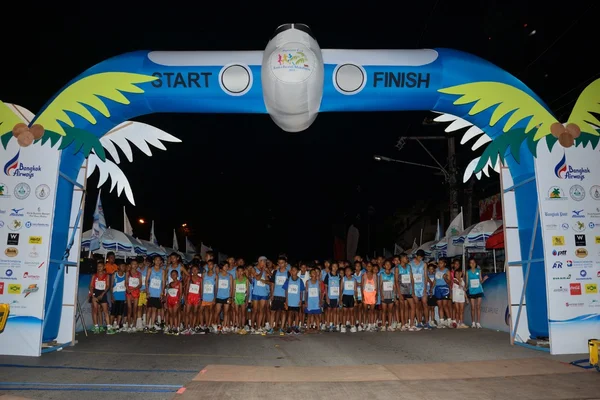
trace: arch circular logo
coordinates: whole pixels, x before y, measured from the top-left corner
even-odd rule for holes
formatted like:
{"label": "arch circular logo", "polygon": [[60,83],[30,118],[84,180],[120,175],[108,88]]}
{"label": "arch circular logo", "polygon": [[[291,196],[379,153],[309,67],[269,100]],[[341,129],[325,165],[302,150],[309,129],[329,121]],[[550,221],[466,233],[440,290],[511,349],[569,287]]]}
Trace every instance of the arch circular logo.
{"label": "arch circular logo", "polygon": [[600,185],[593,185],[590,190],[590,196],[595,200],[600,200]]}
{"label": "arch circular logo", "polygon": [[26,199],[30,194],[31,193],[31,189],[29,185],[26,183],[22,182],[17,184],[14,190],[14,194],[17,199],[22,200]]}
{"label": "arch circular logo", "polygon": [[9,190],[7,185],[1,182],[0,183],[0,198],[5,197],[3,198],[7,198],[11,196],[8,194]]}
{"label": "arch circular logo", "polygon": [[22,221],[18,219],[14,219],[9,222],[8,227],[11,231],[17,231],[21,229],[23,225]]}
{"label": "arch circular logo", "polygon": [[562,188],[558,186],[551,186],[548,192],[548,199],[551,200],[566,200],[566,198],[564,192]]}
{"label": "arch circular logo", "polygon": [[36,187],[35,194],[38,199],[43,200],[47,199],[49,197],[50,193],[50,189],[48,185],[44,184],[40,184],[40,185]]}
{"label": "arch circular logo", "polygon": [[573,223],[572,228],[575,232],[581,232],[585,231],[586,227],[586,225],[584,222],[580,221],[575,221],[577,222]]}
{"label": "arch circular logo", "polygon": [[576,201],[581,201],[585,198],[586,194],[585,189],[580,185],[574,185],[570,187],[569,193],[571,198]]}
{"label": "arch circular logo", "polygon": [[271,55],[270,64],[271,70],[276,78],[283,82],[292,83],[297,83],[302,82],[309,78],[313,71],[314,57],[311,50],[299,43],[289,43],[278,49]]}
{"label": "arch circular logo", "polygon": [[5,274],[7,277],[11,277],[13,275],[13,271],[11,269],[7,269],[5,273]]}
{"label": "arch circular logo", "polygon": [[[5,249],[5,252],[4,252],[7,257],[16,257],[18,254],[18,249],[14,247],[9,247]],[[12,274],[12,270],[7,270],[7,274],[8,274],[8,271],[11,271],[11,275]],[[9,276],[11,276],[10,275],[6,275]]]}
{"label": "arch circular logo", "polygon": [[579,248],[575,250],[575,255],[580,258],[586,258],[588,255],[588,251],[584,248]]}

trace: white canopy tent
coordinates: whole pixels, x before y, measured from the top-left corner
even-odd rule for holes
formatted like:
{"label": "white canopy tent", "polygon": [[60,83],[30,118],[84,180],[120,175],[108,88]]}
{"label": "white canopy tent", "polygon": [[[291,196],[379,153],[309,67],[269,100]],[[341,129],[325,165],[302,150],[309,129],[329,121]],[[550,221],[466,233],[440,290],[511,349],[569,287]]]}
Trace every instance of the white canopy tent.
{"label": "white canopy tent", "polygon": [[146,249],[146,255],[149,256],[153,256],[158,255],[162,257],[166,256],[167,255],[164,249],[158,245],[156,245],[151,242],[145,240],[139,239],[138,239],[144,246]]}
{"label": "white canopy tent", "polygon": [[[95,254],[101,254],[105,255],[109,252],[114,252],[116,256],[123,257],[132,257],[146,253],[146,249],[140,241],[124,233],[108,227],[99,240],[100,248],[91,251]],[[90,247],[92,230],[88,230],[82,234],[82,249],[89,251]]]}
{"label": "white canopy tent", "polygon": [[467,234],[465,235],[463,243],[464,247],[469,248],[485,248],[487,239],[502,225],[502,220],[485,220],[473,225]]}
{"label": "white canopy tent", "polygon": [[416,249],[415,249],[411,251],[411,256],[414,256],[418,250],[423,250],[425,253],[425,257],[431,257],[433,254],[432,246],[437,242],[435,240],[424,243]]}

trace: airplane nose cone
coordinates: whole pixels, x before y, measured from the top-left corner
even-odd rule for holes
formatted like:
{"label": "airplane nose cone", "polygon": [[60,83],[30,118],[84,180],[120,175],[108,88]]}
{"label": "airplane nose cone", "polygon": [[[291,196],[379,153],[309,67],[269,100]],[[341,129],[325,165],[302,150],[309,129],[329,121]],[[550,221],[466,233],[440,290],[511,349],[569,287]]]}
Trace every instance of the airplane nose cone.
{"label": "airplane nose cone", "polygon": [[307,129],[317,117],[323,92],[324,69],[321,50],[309,27],[303,24],[285,24],[278,27],[265,49],[262,62],[261,75],[263,90],[263,97],[267,111],[275,123],[283,130],[289,132],[297,132]]}

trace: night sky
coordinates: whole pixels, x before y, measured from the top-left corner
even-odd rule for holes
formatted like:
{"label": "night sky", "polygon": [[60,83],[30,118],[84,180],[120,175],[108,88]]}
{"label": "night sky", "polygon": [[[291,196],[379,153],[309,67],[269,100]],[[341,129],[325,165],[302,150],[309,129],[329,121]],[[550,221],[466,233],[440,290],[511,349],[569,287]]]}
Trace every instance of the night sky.
{"label": "night sky", "polygon": [[[256,256],[263,253],[272,256],[282,251],[295,258],[319,258],[332,256],[334,233],[342,233],[355,221],[361,230],[360,252],[365,252],[367,209],[373,207],[371,248],[393,247],[394,233],[387,228],[395,210],[409,208],[422,200],[435,197],[447,202],[443,177],[417,167],[373,161],[373,154],[432,165],[428,155],[414,142],[408,142],[400,152],[394,147],[400,136],[443,135],[443,126],[424,126],[421,121],[432,114],[421,112],[321,114],[309,130],[294,134],[280,131],[267,115],[225,115],[155,114],[135,119],[161,128],[182,140],[183,144],[166,143],[167,152],[152,148],[152,159],[134,149],[134,162],[119,164],[130,179],[137,205],[126,207],[136,235],[148,240],[150,226],[137,224],[136,219],[155,220],[158,242],[171,247],[172,229],[188,223],[194,243],[203,242],[230,255]],[[260,14],[218,3],[233,16],[227,17],[204,5],[177,7],[172,3],[144,2],[144,11],[136,15],[120,6],[88,2],[58,10],[51,2],[36,11],[22,9],[22,17],[9,19],[3,41],[1,100],[23,106],[35,112],[70,79],[102,60],[133,50],[263,50],[275,27],[289,21],[309,24],[322,48],[373,49],[402,49],[447,47],[470,52],[492,62],[520,78],[547,103],[561,121],[566,119],[580,91],[600,74],[596,54],[600,35],[597,26],[599,8],[590,1],[549,2],[533,1],[422,1],[414,6],[404,2],[380,7],[362,2],[338,15],[323,13],[299,2],[297,10],[283,9],[283,4]],[[122,207],[128,202],[105,187],[101,195],[108,224],[122,230]],[[83,229],[90,229],[97,192],[97,172],[89,181]],[[479,196],[499,193],[498,179],[479,181],[475,187]],[[445,164],[446,150],[445,141],[426,142],[436,157]],[[457,139],[459,169],[475,155]]]}

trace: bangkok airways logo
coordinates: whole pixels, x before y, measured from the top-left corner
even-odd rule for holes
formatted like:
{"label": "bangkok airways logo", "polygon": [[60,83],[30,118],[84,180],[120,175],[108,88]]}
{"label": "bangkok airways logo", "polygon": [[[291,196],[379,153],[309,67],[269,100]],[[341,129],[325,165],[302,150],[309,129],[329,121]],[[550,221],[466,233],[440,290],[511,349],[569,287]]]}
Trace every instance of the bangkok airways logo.
{"label": "bangkok airways logo", "polygon": [[561,179],[565,179],[565,176],[568,168],[566,162],[566,154],[564,154],[562,158],[556,165],[554,169],[554,172],[557,177]]}
{"label": "bangkok airways logo", "polygon": [[554,168],[554,172],[556,177],[560,179],[573,180],[577,180],[582,181],[585,179],[586,175],[590,173],[590,169],[588,167],[584,167],[574,168],[570,165],[568,165],[566,158],[566,154],[562,154],[564,155]]}
{"label": "bangkok airways logo", "polygon": [[8,161],[4,166],[4,171],[5,175],[9,176],[13,176],[18,167],[18,160],[20,152],[21,151],[18,151],[15,156]]}

